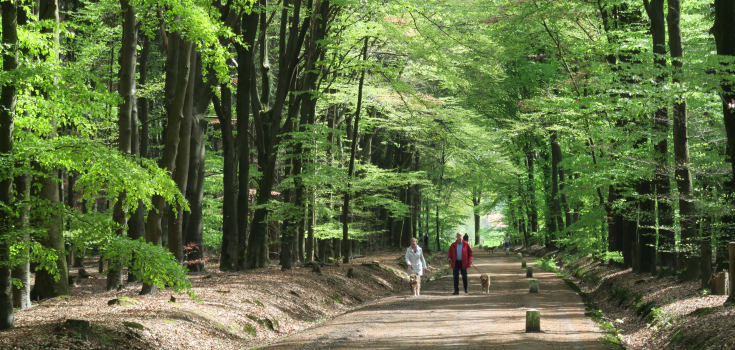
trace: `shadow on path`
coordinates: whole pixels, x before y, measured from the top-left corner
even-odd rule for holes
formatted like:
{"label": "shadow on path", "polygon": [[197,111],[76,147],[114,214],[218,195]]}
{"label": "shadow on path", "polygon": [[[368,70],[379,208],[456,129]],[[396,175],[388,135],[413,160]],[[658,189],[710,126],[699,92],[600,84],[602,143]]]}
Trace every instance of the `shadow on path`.
{"label": "shadow on path", "polygon": [[[399,295],[386,298],[261,348],[270,350],[297,349],[520,349],[605,349],[599,339],[602,335],[601,330],[590,320],[584,317],[584,305],[580,297],[554,274],[535,269],[533,277],[539,280],[540,294],[529,294],[529,279],[514,255],[508,256],[502,253],[491,254],[477,250],[475,258],[475,268],[468,269],[468,276],[470,281],[469,294],[452,295],[453,283],[451,276],[444,276],[434,281],[422,284],[421,297],[415,298],[407,291]],[[533,307],[541,311],[541,333],[525,333],[525,311]],[[490,294],[482,294],[479,281],[480,272],[491,274]]]}

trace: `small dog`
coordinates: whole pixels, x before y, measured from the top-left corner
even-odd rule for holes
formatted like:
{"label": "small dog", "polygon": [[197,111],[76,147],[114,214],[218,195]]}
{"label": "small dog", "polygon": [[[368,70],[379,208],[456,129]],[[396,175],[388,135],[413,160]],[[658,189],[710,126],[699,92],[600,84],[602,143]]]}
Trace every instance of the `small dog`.
{"label": "small dog", "polygon": [[482,288],[482,293],[488,293],[489,295],[490,280],[490,276],[487,274],[483,274],[480,276]]}
{"label": "small dog", "polygon": [[411,286],[411,288],[413,296],[418,297],[420,294],[420,277],[414,274],[411,274],[409,278],[409,283]]}
{"label": "small dog", "polygon": [[494,253],[494,249],[496,248],[493,247],[486,247],[486,252],[490,253]]}

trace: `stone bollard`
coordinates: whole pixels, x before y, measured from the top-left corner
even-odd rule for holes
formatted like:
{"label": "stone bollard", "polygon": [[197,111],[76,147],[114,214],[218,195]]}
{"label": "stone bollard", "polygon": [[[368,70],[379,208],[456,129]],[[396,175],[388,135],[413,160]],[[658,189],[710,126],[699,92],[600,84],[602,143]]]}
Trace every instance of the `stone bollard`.
{"label": "stone bollard", "polygon": [[530,293],[539,293],[539,284],[538,279],[531,279],[530,282]]}
{"label": "stone bollard", "polygon": [[505,249],[506,255],[509,255],[509,248],[507,248]]}
{"label": "stone bollard", "polygon": [[527,261],[523,260],[521,262],[521,268],[525,269],[526,267],[526,262]]}
{"label": "stone bollard", "polygon": [[540,311],[535,309],[531,309],[526,311],[526,332],[540,332]]}
{"label": "stone bollard", "polygon": [[528,266],[530,267],[527,267],[527,273],[526,277],[531,278],[533,277],[533,272],[532,267]]}
{"label": "stone bollard", "polygon": [[522,253],[518,253],[517,255],[517,259],[520,261],[522,258]]}

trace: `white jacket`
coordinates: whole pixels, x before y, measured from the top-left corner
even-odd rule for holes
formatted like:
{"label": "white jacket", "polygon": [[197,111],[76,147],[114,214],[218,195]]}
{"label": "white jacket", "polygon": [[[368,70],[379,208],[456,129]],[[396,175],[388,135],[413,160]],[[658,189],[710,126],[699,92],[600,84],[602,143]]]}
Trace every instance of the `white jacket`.
{"label": "white jacket", "polygon": [[429,268],[425,260],[421,247],[417,246],[417,250],[415,252],[412,247],[408,247],[406,253],[406,263],[410,265],[409,274],[415,274],[419,276],[423,276],[423,270]]}

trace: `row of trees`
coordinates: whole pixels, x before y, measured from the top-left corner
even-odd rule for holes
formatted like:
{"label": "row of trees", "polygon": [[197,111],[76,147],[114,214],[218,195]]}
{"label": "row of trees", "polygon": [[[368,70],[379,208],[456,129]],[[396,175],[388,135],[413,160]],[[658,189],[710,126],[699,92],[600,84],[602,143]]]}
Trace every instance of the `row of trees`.
{"label": "row of trees", "polygon": [[[540,242],[610,259],[636,271],[661,276],[676,276],[683,281],[709,277],[710,266],[700,266],[700,240],[709,240],[716,251],[715,269],[727,268],[727,242],[732,241],[733,136],[730,130],[733,116],[732,69],[735,22],[731,1],[643,1],[554,2],[526,1],[503,3],[499,12],[484,21],[504,33],[501,41],[524,47],[529,54],[524,62],[512,64],[505,79],[519,112],[506,121],[512,140],[505,145],[522,174],[511,192],[506,210],[513,231],[527,243]],[[517,41],[534,33],[533,40]]]}

